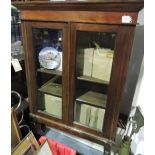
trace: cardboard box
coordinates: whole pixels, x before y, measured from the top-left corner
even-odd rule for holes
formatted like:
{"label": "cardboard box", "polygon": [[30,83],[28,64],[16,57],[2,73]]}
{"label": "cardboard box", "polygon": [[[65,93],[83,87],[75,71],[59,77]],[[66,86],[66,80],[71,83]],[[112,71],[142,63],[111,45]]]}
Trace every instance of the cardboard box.
{"label": "cardboard box", "polygon": [[58,118],[62,118],[62,98],[51,95],[49,95],[45,94],[44,99],[45,97],[45,111],[50,114]]}
{"label": "cardboard box", "polygon": [[100,49],[95,49],[94,51],[93,64],[92,73],[92,77],[95,78],[106,81],[107,82],[111,81],[110,80],[112,66],[113,58],[113,50],[109,49],[105,49],[104,48]]}
{"label": "cardboard box", "polygon": [[81,104],[80,118],[80,123],[84,124],[85,125],[89,126],[90,113],[91,107],[90,106],[85,104]]}
{"label": "cardboard box", "polygon": [[97,125],[97,129],[102,130],[103,126],[105,113],[105,109],[101,109],[99,108],[98,114]]}
{"label": "cardboard box", "polygon": [[90,116],[89,127],[93,128],[97,128],[97,122],[98,116],[99,108],[94,108],[96,107],[91,106],[91,111]]}
{"label": "cardboard box", "polygon": [[77,74],[80,75],[87,76],[91,76],[92,74],[93,57],[94,50],[93,48],[84,48],[86,49],[81,49],[77,51],[77,65],[76,63],[77,67]]}

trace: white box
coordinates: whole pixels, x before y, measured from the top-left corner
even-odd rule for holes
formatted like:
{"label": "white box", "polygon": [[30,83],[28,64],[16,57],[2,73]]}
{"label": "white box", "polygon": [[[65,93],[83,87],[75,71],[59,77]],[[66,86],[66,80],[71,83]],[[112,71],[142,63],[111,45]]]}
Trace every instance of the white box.
{"label": "white box", "polygon": [[90,106],[89,106],[85,104],[81,104],[80,118],[80,123],[81,123],[88,126],[89,124],[90,114],[90,110],[91,110]]}
{"label": "white box", "polygon": [[77,65],[76,63],[77,67],[77,73],[80,75],[87,76],[91,77],[92,73],[93,57],[94,49],[92,48],[84,48],[86,49],[81,49],[77,51]]}
{"label": "white box", "polygon": [[97,125],[97,129],[102,130],[104,121],[105,109],[99,109],[98,114]]}
{"label": "white box", "polygon": [[91,111],[90,116],[89,127],[93,128],[97,128],[97,124],[98,114],[99,108],[96,108],[91,106]]}
{"label": "white box", "polygon": [[104,48],[100,49],[95,49],[94,51],[93,64],[92,73],[92,77],[102,80],[109,82],[110,80],[112,66],[113,58],[113,50],[109,49],[105,49]]}
{"label": "white box", "polygon": [[62,99],[59,97],[54,96],[45,94],[44,96],[45,98],[45,111],[50,114],[56,117],[61,118],[62,118]]}

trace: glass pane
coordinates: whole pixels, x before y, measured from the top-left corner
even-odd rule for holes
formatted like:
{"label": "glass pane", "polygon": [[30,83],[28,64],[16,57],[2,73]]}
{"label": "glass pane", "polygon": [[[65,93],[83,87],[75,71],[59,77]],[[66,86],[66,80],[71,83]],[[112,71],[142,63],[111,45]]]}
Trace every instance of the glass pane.
{"label": "glass pane", "polygon": [[38,101],[37,99],[39,113],[40,112],[44,113],[61,119],[62,117],[62,57],[63,53],[62,36],[62,30],[54,29],[37,28],[33,28],[32,30],[33,36],[33,42],[35,54],[36,64],[37,83],[38,87]]}
{"label": "glass pane", "polygon": [[76,46],[76,81],[75,100],[75,104],[74,109],[75,107],[74,117],[75,121],[79,122],[85,126],[98,130],[102,130],[104,120],[104,116],[106,108],[107,98],[108,87],[110,80],[112,66],[114,51],[115,42],[116,34],[112,32],[101,32],[77,31]]}

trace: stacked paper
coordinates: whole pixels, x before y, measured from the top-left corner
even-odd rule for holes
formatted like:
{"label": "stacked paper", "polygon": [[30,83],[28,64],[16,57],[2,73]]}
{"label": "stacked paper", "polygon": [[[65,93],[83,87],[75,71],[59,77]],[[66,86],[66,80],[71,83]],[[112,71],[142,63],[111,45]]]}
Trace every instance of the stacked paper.
{"label": "stacked paper", "polygon": [[77,70],[78,74],[86,76],[91,76],[92,72],[92,68],[93,58],[94,49],[92,48],[84,48],[86,49],[81,49],[77,51]]}
{"label": "stacked paper", "polygon": [[105,113],[105,109],[101,109],[99,108],[98,114],[97,125],[97,129],[102,130],[103,126],[104,118]]}
{"label": "stacked paper", "polygon": [[90,111],[91,110],[90,106],[89,106],[85,104],[81,104],[81,108],[80,117],[80,123],[81,123],[88,126],[89,125]]}
{"label": "stacked paper", "polygon": [[59,97],[54,96],[45,94],[45,111],[54,116],[59,117],[57,118],[62,118],[62,99]]}
{"label": "stacked paper", "polygon": [[96,128],[97,127],[97,123],[98,115],[99,108],[96,108],[91,106],[91,112],[90,116],[89,127]]}
{"label": "stacked paper", "polygon": [[103,49],[98,49],[94,50],[93,64],[92,73],[92,77],[102,80],[109,82],[110,80],[112,66],[113,56],[113,50],[109,49],[107,49],[101,48]]}

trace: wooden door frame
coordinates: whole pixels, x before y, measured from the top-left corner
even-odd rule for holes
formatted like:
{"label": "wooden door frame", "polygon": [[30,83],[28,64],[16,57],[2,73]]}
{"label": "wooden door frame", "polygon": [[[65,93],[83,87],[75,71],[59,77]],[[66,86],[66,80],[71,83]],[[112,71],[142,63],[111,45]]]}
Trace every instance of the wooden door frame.
{"label": "wooden door frame", "polygon": [[[23,40],[25,55],[25,60],[26,74],[28,89],[29,103],[30,113],[33,113],[46,118],[53,119],[59,122],[62,122],[67,123],[68,121],[68,112],[66,107],[68,106],[68,93],[67,89],[69,86],[68,82],[69,76],[68,71],[69,73],[68,66],[68,43],[67,41],[69,36],[68,33],[69,32],[67,23],[45,22],[32,22],[22,21],[22,25],[21,23],[22,29]],[[40,28],[57,29],[61,29],[63,32],[63,63],[62,76],[63,74],[62,83],[62,120],[58,119],[54,117],[50,116],[37,112],[37,105],[36,107],[37,101],[37,84],[36,73],[34,55],[35,52],[33,47],[33,43],[32,28]]]}
{"label": "wooden door frame", "polygon": [[[75,126],[73,122],[74,114],[74,102],[75,82],[75,78],[76,46],[76,31],[91,31],[98,32],[102,31],[107,32],[115,32],[116,34],[115,48],[113,49],[115,50],[114,55],[112,67],[111,76],[108,93],[107,105],[104,122],[103,133],[102,132],[103,137],[114,140],[115,138],[120,107],[125,84],[125,82],[127,75],[128,66],[131,54],[135,27],[134,26],[122,25],[118,25],[98,24],[94,24],[76,23],[72,23],[71,26],[71,46],[70,55],[72,55],[72,59],[70,59],[70,90],[72,90],[70,96],[70,110],[68,111],[71,111],[70,116],[70,122],[72,122],[72,125]],[[94,133],[93,132],[92,130],[81,126],[83,130]],[[76,125],[77,129],[81,127]]]}

